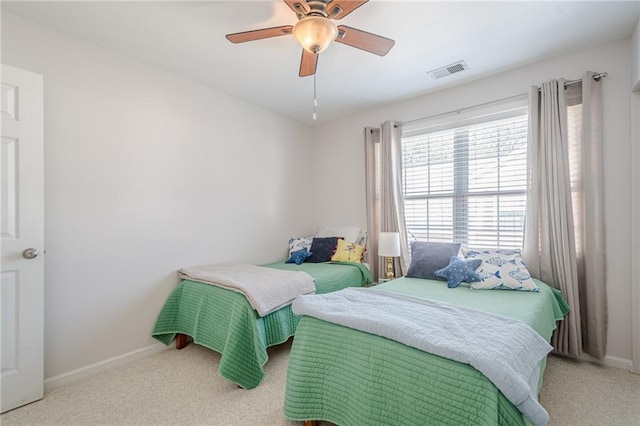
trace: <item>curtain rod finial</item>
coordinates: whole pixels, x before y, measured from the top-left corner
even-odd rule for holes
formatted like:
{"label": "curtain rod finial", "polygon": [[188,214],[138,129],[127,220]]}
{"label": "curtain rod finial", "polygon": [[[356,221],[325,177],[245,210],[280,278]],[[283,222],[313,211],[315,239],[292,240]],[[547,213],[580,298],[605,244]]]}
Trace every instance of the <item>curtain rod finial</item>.
{"label": "curtain rod finial", "polygon": [[607,77],[608,73],[606,72],[602,72],[597,74],[596,74],[593,76],[594,80],[598,81],[603,78]]}

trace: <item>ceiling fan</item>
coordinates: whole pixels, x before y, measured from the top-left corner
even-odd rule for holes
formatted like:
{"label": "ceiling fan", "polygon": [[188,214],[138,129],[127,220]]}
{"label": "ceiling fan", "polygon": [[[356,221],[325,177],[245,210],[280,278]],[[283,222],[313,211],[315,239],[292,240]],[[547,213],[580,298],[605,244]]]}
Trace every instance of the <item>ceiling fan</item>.
{"label": "ceiling fan", "polygon": [[354,47],[381,56],[386,55],[395,44],[394,40],[344,25],[336,25],[333,20],[343,18],[367,2],[369,0],[283,0],[296,14],[298,21],[295,25],[287,25],[229,34],[225,37],[234,44],[292,34],[303,47],[299,73],[300,77],[314,75],[316,71],[319,53],[323,51],[334,41]]}

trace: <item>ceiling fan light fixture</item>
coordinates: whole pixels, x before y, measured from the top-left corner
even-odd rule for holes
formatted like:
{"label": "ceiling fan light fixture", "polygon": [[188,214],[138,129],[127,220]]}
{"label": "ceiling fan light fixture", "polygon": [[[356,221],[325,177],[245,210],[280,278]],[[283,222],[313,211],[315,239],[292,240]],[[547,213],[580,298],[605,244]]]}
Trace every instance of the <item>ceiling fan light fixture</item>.
{"label": "ceiling fan light fixture", "polygon": [[338,30],[334,22],[330,19],[320,16],[307,16],[297,22],[293,28],[293,34],[296,39],[302,46],[306,50],[311,53],[317,54],[323,52],[336,38],[338,34]]}

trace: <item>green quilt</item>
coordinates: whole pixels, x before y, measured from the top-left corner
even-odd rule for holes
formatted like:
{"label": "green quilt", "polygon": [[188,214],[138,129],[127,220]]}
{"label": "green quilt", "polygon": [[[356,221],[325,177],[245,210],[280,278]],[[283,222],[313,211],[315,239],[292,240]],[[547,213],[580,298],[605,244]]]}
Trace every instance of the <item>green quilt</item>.
{"label": "green quilt", "polygon": [[[292,420],[322,420],[341,425],[520,425],[529,423],[486,377],[469,365],[439,357],[382,337],[358,331],[311,317],[304,316],[300,321],[293,344],[289,362],[284,410],[286,417]],[[463,287],[448,289],[445,282],[405,278],[401,278],[381,285],[376,288],[423,297],[521,319],[529,324],[548,341],[558,321],[568,312],[569,308],[560,292],[540,282],[541,293],[500,290],[473,290]]]}
{"label": "green quilt", "polygon": [[[188,335],[198,344],[214,350],[222,355],[218,370],[222,376],[244,388],[255,388],[264,377],[264,365],[268,358],[267,347],[282,343],[293,335],[300,319],[292,313],[290,305],[273,312],[263,317],[259,316],[242,294],[215,286],[184,279],[174,290],[168,298],[158,317],[152,336],[164,344],[170,344],[177,333]],[[371,283],[371,274],[364,265],[351,263],[304,263],[300,266],[277,261],[263,266],[287,270],[302,270],[313,276],[316,282],[316,293],[325,293],[351,286],[360,286]]]}

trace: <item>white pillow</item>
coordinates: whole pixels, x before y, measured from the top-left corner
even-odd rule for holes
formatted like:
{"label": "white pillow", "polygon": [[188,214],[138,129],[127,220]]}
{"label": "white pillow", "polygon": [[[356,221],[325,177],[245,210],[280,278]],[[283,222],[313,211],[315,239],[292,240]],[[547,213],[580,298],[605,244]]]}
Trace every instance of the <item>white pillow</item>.
{"label": "white pillow", "polygon": [[366,229],[361,228],[357,227],[336,227],[320,226],[315,236],[318,237],[341,237],[346,241],[361,245],[366,245],[362,244],[366,238],[367,233]]}
{"label": "white pillow", "polygon": [[515,250],[485,250],[479,251],[468,249],[462,249],[465,259],[481,259],[482,263],[476,271],[482,278],[481,282],[472,282],[469,286],[473,289],[500,289],[517,290],[539,292],[540,290],[531,277],[521,256],[519,251]]}

